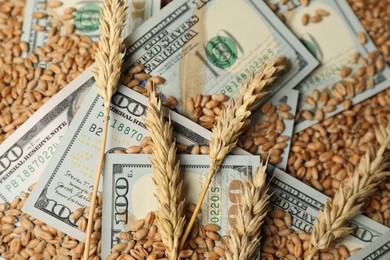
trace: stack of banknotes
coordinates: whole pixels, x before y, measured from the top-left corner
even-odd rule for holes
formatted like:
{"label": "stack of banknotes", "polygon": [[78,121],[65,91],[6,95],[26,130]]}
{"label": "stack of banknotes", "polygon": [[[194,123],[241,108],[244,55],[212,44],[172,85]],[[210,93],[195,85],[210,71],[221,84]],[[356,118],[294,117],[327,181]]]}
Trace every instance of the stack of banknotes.
{"label": "stack of banknotes", "polygon": [[[264,62],[282,55],[289,59],[292,68],[274,85],[265,101],[276,104],[282,100],[291,108],[294,115],[305,108],[304,98],[316,89],[320,90],[339,81],[339,70],[350,63],[351,54],[358,52],[366,56],[377,48],[369,38],[364,45],[356,39],[356,34],[365,30],[345,0],[312,0],[310,6],[313,10],[327,10],[330,14],[321,24],[321,28],[312,29],[301,23],[303,8],[297,0],[279,10],[286,13],[285,24],[262,0],[175,0],[160,11],[160,0],[145,0],[141,14],[134,9],[128,20],[124,70],[139,64],[145,64],[145,73],[163,77],[167,80],[161,90],[164,96],[174,96],[179,103],[174,110],[165,109],[166,116],[171,118],[177,142],[190,146],[207,145],[212,132],[185,117],[185,100],[198,94],[226,94],[234,98],[242,82]],[[0,145],[0,202],[9,202],[33,183],[38,182],[22,211],[82,241],[85,235],[69,217],[75,210],[90,205],[86,195],[92,191],[98,159],[103,123],[103,101],[97,92],[91,69],[87,69],[66,87],[51,99]],[[155,209],[154,192],[148,155],[122,155],[113,153],[138,143],[149,134],[143,122],[146,108],[146,98],[125,86],[120,86],[112,99],[103,181],[101,188],[105,205],[103,210],[102,257],[106,256],[115,243],[114,234],[126,230],[126,225],[118,225],[115,221],[116,182],[119,178],[127,179],[127,211],[134,219],[143,218],[150,211]],[[294,229],[309,232],[318,214],[328,197],[284,172],[286,168],[289,151],[289,146],[284,152],[284,158],[280,164],[267,167],[272,194],[271,206],[291,212]],[[216,216],[212,215],[208,203],[202,206],[202,223],[215,223],[221,227],[221,235],[226,235],[229,228],[228,210],[233,204],[229,199],[229,184],[233,181],[241,181],[259,166],[260,158],[252,155],[240,148],[236,148],[223,164],[212,185],[218,188],[218,199],[221,209]],[[350,249],[366,248],[351,259],[390,259],[390,229],[362,215],[353,220],[354,233],[340,241]],[[196,202],[207,173],[208,157],[203,155],[185,155],[180,158],[185,184],[187,188],[187,201]],[[48,31],[38,32],[32,30],[31,14],[45,7],[37,0],[27,1],[23,40],[30,43],[31,49],[44,44]],[[376,86],[351,98],[354,104],[366,99],[390,86],[390,69],[386,66],[375,79]],[[289,136],[313,125],[315,121],[300,119],[286,124],[283,134]],[[82,4],[97,5],[95,0],[82,1],[70,0],[63,7]],[[88,30],[87,36],[97,40],[100,31]],[[328,117],[343,110],[343,106],[338,106]],[[227,53],[232,55],[221,55],[221,47]],[[210,190],[205,200],[214,195]],[[46,68],[49,64],[42,63],[38,65]],[[332,39],[327,38],[331,31]],[[43,18],[39,23],[46,23]]]}

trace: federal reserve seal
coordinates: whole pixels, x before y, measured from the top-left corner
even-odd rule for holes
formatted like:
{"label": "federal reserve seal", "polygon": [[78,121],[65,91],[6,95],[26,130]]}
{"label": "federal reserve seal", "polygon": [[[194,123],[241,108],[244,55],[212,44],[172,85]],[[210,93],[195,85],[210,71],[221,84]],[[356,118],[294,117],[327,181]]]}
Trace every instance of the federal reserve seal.
{"label": "federal reserve seal", "polygon": [[229,38],[224,36],[216,36],[207,43],[205,51],[208,59],[211,63],[220,68],[227,68],[234,64],[237,59],[237,48],[235,42]]}
{"label": "federal reserve seal", "polygon": [[77,9],[74,16],[74,23],[77,29],[81,31],[86,33],[95,31],[99,29],[100,9],[97,3],[88,3]]}

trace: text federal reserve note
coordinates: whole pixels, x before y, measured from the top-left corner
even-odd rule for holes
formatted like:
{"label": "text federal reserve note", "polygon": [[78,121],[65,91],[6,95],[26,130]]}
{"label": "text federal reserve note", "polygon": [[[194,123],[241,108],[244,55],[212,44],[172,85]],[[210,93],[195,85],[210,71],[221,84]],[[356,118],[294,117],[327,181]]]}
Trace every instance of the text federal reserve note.
{"label": "text federal reserve note", "polygon": [[[150,155],[126,155],[108,154],[105,159],[103,194],[102,258],[106,259],[113,245],[121,240],[115,236],[119,232],[129,231],[135,220],[144,218],[150,212],[156,210],[155,188],[151,176],[152,170],[149,160]],[[199,221],[204,225],[211,223],[218,225],[221,229],[219,233],[226,236],[234,223],[234,218],[231,218],[235,211],[238,204],[237,195],[248,175],[252,175],[260,164],[260,159],[256,156],[247,156],[231,155],[226,157],[219,171],[214,177],[201,208],[202,213]],[[208,175],[209,159],[208,155],[182,155],[178,157],[184,182],[183,187],[186,203],[196,203]]]}

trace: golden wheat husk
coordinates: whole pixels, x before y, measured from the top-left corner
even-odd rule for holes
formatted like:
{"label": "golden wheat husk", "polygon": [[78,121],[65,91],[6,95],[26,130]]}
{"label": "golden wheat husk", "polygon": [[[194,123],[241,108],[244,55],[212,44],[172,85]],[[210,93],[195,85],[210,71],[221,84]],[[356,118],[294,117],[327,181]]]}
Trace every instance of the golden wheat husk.
{"label": "golden wheat husk", "polygon": [[94,184],[93,195],[90,204],[90,212],[86,232],[86,238],[83,259],[88,259],[93,223],[93,215],[95,211],[97,190],[99,185],[106,144],[108,123],[108,119],[110,108],[111,98],[116,91],[118,82],[121,74],[121,70],[124,54],[124,46],[122,33],[126,18],[127,1],[123,0],[105,0],[101,12],[99,46],[95,55],[96,65],[93,70],[93,74],[96,81],[96,85],[99,95],[103,98],[104,104],[104,122],[101,146],[97,171]]}
{"label": "golden wheat husk", "polygon": [[152,89],[149,96],[146,115],[145,124],[150,134],[152,140],[151,145],[153,157],[150,158],[153,169],[152,177],[156,188],[156,197],[158,205],[156,212],[157,224],[160,231],[162,240],[166,248],[166,253],[169,259],[176,260],[179,255],[179,242],[183,232],[185,220],[183,213],[184,201],[182,197],[182,181],[180,177],[180,173],[179,164],[176,159],[176,144],[174,140],[170,121],[165,122],[162,107],[161,100],[156,97],[154,89]]}
{"label": "golden wheat husk", "polygon": [[105,0],[101,13],[99,46],[95,55],[96,65],[93,70],[94,77],[96,81],[96,86],[99,94],[104,100],[104,105],[109,107],[112,95],[116,92],[118,83],[121,74],[121,70],[124,54],[125,56],[124,47],[124,40],[122,33],[125,24],[126,16],[127,2],[124,0]]}
{"label": "golden wheat husk", "polygon": [[388,170],[389,165],[387,150],[390,149],[390,123],[386,128],[382,126],[376,130],[376,138],[380,146],[376,153],[371,145],[364,157],[362,157],[358,166],[355,171],[351,182],[339,189],[332,200],[327,201],[324,208],[320,213],[314,225],[311,233],[310,248],[309,252],[305,259],[311,259],[321,250],[327,249],[332,241],[350,234],[353,230],[347,224],[352,218],[361,213],[364,202],[371,194],[375,192],[378,187],[379,183],[386,179],[390,174]]}
{"label": "golden wheat husk", "polygon": [[286,70],[288,63],[288,59],[282,56],[266,64],[263,64],[258,73],[250,75],[247,81],[240,88],[236,101],[231,100],[226,109],[222,110],[221,114],[217,118],[213,130],[213,134],[209,144],[209,152],[210,164],[209,173],[194,212],[186,229],[181,241],[180,248],[182,248],[193,225],[211,181],[214,175],[218,170],[224,159],[237,144],[238,137],[242,134],[243,130],[248,124],[248,119],[254,106],[257,106],[259,100],[267,94],[261,90],[276,80],[277,75]]}
{"label": "golden wheat husk", "polygon": [[254,178],[248,178],[243,188],[243,193],[240,198],[238,213],[236,216],[235,227],[230,232],[230,236],[227,238],[226,243],[225,258],[228,260],[253,259],[255,257],[256,249],[259,249],[260,243],[261,227],[268,210],[268,206],[270,198],[268,194],[268,186],[266,182],[266,171],[267,165],[260,166],[252,177]]}
{"label": "golden wheat husk", "polygon": [[276,80],[278,74],[286,69],[286,57],[279,57],[273,61],[262,66],[257,74],[252,74],[249,78],[241,87],[237,97],[236,101],[231,100],[227,108],[218,116],[213,129],[213,134],[211,139],[209,142],[210,150],[209,154],[210,160],[210,171],[213,175],[217,172],[224,159],[237,144],[238,137],[240,136],[245,126],[249,123],[247,119],[249,118],[253,106],[256,106],[259,100],[267,94],[261,90]]}

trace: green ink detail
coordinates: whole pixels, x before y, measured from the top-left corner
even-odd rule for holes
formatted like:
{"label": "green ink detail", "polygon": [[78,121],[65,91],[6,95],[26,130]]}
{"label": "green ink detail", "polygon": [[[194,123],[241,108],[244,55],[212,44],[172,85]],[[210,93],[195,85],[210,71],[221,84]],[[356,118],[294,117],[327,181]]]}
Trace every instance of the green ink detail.
{"label": "green ink detail", "polygon": [[214,65],[220,68],[227,68],[233,65],[237,59],[237,49],[236,45],[234,41],[227,37],[221,36],[216,36],[209,41],[206,46],[206,55],[209,61]]}
{"label": "green ink detail", "polygon": [[80,8],[79,7],[75,13],[74,19],[74,23],[77,30],[81,31],[86,33],[95,31],[99,29],[100,11],[100,9],[98,5],[93,3],[87,3]]}
{"label": "green ink detail", "polygon": [[311,53],[312,54],[317,58],[318,58],[317,55],[317,48],[315,44],[313,42],[305,40],[306,39],[301,39],[302,42]]}

